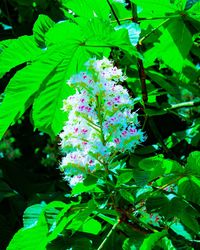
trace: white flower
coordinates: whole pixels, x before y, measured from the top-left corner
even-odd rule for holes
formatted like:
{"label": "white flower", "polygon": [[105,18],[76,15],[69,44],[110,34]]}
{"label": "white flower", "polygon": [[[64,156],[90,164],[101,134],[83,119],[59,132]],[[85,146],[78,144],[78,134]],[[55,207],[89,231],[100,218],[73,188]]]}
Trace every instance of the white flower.
{"label": "white flower", "polygon": [[65,180],[69,182],[69,185],[71,188],[75,186],[79,183],[82,183],[84,179],[83,175],[76,175],[72,177],[65,177]]}
{"label": "white flower", "polygon": [[142,131],[138,129],[137,113],[132,111],[134,101],[129,95],[127,90],[118,83],[127,79],[123,74],[121,69],[117,69],[110,60],[104,57],[102,60],[91,59],[86,63],[87,71],[83,72],[71,77],[68,83],[76,89],[76,93],[63,101],[63,110],[68,113],[68,121],[66,121],[63,131],[60,135],[61,141],[61,147],[66,154],[63,158],[60,167],[65,174],[66,178],[70,178],[70,183],[76,183],[77,178],[74,177],[81,175],[83,179],[87,172],[92,172],[98,169],[103,169],[110,159],[112,155],[118,152],[133,151],[137,145],[141,143],[145,138]]}

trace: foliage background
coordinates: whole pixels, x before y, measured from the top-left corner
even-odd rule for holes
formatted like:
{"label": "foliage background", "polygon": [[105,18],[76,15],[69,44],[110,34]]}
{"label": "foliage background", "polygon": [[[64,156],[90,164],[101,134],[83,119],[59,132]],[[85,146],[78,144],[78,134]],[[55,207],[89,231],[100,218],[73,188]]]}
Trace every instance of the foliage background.
{"label": "foliage background", "polygon": [[[165,14],[165,8],[159,5],[159,1],[143,1],[143,7],[145,11],[139,13],[137,18],[142,30],[140,38],[145,38],[138,47],[138,51],[142,53],[145,59],[143,64],[135,59],[134,63],[127,63],[131,59],[117,50],[112,50],[112,56],[121,67],[125,69],[131,81],[126,83],[133,95],[145,98],[144,94],[148,93],[148,102],[139,102],[136,106],[139,110],[141,123],[147,135],[147,140],[127,161],[128,167],[134,167],[143,159],[162,154],[166,158],[175,160],[185,166],[187,158],[191,152],[199,150],[200,139],[199,108],[199,60],[200,56],[199,49],[199,6],[192,14],[181,15],[185,11]],[[9,128],[0,143],[0,248],[5,249],[13,236],[23,225],[23,214],[26,208],[34,204],[45,204],[55,200],[66,202],[66,195],[71,190],[63,180],[57,165],[61,158],[61,154],[58,149],[58,138],[51,138],[44,129],[34,130],[31,114],[31,108],[28,108],[21,118],[14,125]],[[0,40],[16,38],[22,35],[31,35],[33,26],[39,15],[43,14],[47,15],[55,22],[66,19],[66,9],[61,1],[39,0],[35,1],[23,0],[5,0],[0,3]],[[189,233],[192,227],[195,241],[191,242],[184,239],[184,234],[175,237],[176,249],[199,249],[199,229],[193,228],[196,222],[191,222],[192,226],[189,226]],[[3,93],[8,83],[17,71],[25,66],[21,64],[6,73],[0,81],[0,92]],[[122,19],[129,14],[128,10],[121,12],[122,6],[113,5],[118,15]],[[59,239],[47,249],[62,249],[63,237]],[[113,235],[105,247],[115,249],[117,235]],[[142,73],[145,73],[145,82],[147,91],[143,90],[142,96],[141,85]],[[194,200],[188,199],[192,206],[199,212],[199,202]],[[100,239],[107,233],[107,226],[105,230],[97,240],[100,244]],[[122,199],[123,207],[127,208],[131,205]],[[74,239],[82,239],[83,234],[75,234]],[[186,7],[189,11],[193,1],[188,1]],[[174,2],[185,5],[186,1],[169,1],[164,2]],[[127,242],[127,249],[131,249],[131,242]],[[182,19],[177,19],[173,15],[178,15]],[[166,14],[166,19],[159,18]],[[139,1],[131,1],[139,5]],[[89,198],[83,196],[84,201]],[[78,245],[72,249],[79,249]],[[199,214],[196,219],[199,223]],[[200,192],[198,186],[196,193]],[[128,9],[131,6],[129,1]]]}

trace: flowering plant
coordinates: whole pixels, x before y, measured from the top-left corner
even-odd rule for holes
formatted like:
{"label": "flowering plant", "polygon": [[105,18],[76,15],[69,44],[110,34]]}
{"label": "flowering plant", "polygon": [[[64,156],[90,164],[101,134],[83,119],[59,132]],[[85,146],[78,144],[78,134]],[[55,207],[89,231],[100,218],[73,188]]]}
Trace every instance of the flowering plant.
{"label": "flowering plant", "polygon": [[[200,195],[200,119],[198,109],[200,92],[198,87],[199,79],[199,32],[200,0],[156,0],[152,1],[144,0],[59,0],[25,1],[17,0],[1,5],[4,22],[12,26],[12,32],[5,33],[5,37],[14,38],[0,42],[0,76],[2,80],[1,89],[5,90],[0,97],[0,139],[5,135],[0,151],[0,249],[17,250],[70,250],[101,250],[106,249],[124,250],[185,249],[189,250],[200,249]],[[24,26],[20,10],[24,11],[26,23],[28,11],[35,19],[40,12],[48,15],[39,15],[33,27],[33,35],[17,37],[17,33],[24,34],[16,23],[17,19]],[[8,142],[21,151],[16,160],[6,157],[12,147],[5,151]],[[127,78],[108,59],[96,60],[94,56],[108,56],[126,72]],[[58,163],[57,145],[57,134],[60,134],[63,159]],[[141,108],[139,120],[136,109],[136,99],[131,98],[129,91],[123,87],[126,83],[137,100],[137,105]],[[145,136],[141,130],[138,119],[149,139],[143,143]],[[10,8],[16,2],[16,7],[10,19]],[[73,77],[74,72],[81,72],[86,61],[86,70]],[[64,180],[57,168],[59,164],[63,172]],[[27,114],[31,107],[31,125]],[[19,18],[16,19],[16,10],[19,10]],[[185,100],[184,93],[190,96]],[[11,142],[6,139],[12,135]],[[141,143],[142,147],[136,147]],[[8,128],[15,123],[14,127]]]}
{"label": "flowering plant", "polygon": [[61,146],[67,155],[63,157],[60,167],[65,174],[65,179],[69,181],[71,187],[82,181],[87,172],[92,172],[99,169],[109,170],[109,165],[118,152],[132,152],[136,146],[145,140],[144,134],[138,127],[137,113],[132,111],[134,103],[134,99],[130,97],[128,91],[118,83],[125,81],[127,77],[123,75],[122,71],[115,66],[113,66],[113,62],[104,57],[102,60],[90,59],[86,64],[87,71],[74,76],[67,83],[76,89],[76,93],[63,101],[63,110],[69,113],[68,120],[65,124],[63,131],[60,135],[61,139]]}

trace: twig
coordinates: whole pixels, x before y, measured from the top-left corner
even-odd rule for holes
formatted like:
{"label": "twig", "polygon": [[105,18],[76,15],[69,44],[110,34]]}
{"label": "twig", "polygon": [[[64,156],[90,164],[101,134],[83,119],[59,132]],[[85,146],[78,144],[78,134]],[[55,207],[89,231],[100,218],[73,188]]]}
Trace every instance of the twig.
{"label": "twig", "polygon": [[97,250],[99,250],[103,249],[104,246],[107,241],[113,232],[119,224],[120,223],[121,223],[120,219],[118,219],[117,222],[116,222],[108,233],[107,235],[101,244],[98,248]]}

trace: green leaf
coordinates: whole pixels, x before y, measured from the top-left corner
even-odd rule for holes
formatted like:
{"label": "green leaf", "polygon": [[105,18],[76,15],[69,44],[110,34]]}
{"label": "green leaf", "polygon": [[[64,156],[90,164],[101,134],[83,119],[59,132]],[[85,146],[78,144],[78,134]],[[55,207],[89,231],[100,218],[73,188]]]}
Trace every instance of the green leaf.
{"label": "green leaf", "polygon": [[125,190],[120,190],[120,195],[126,200],[130,203],[133,204],[135,200],[134,197],[129,191]]}
{"label": "green leaf", "polygon": [[4,76],[4,74],[8,72],[13,68],[19,65],[30,61],[42,54],[42,50],[37,47],[34,41],[34,40],[33,36],[22,36],[17,39],[13,40],[8,40],[8,45],[4,46],[3,50],[0,54],[0,78]]}
{"label": "green leaf", "polygon": [[59,236],[57,235],[60,235],[70,222],[74,220],[73,219],[79,214],[79,211],[78,211],[74,212],[74,213],[67,216],[63,216],[63,217],[59,222],[54,225],[53,226],[51,230],[51,233],[49,234],[47,239],[48,243],[54,240]]}
{"label": "green leaf", "polygon": [[33,97],[39,89],[42,83],[47,82],[54,72],[57,66],[63,58],[63,51],[56,51],[52,50],[54,51],[50,51],[38,60],[25,68],[17,72],[8,85],[5,91],[5,97],[0,105],[0,138],[1,138],[9,126],[13,123],[14,119],[21,116],[25,110],[29,107],[33,99]]}
{"label": "green leaf", "polygon": [[162,177],[161,177],[153,183],[153,187],[154,186],[160,187],[165,185],[169,183],[173,183],[173,184],[177,183],[180,177],[178,177],[180,176],[175,174],[171,175],[170,173],[170,175]]}
{"label": "green leaf", "polygon": [[[183,67],[184,67],[185,61],[187,57],[192,46],[192,36],[186,25],[184,23],[181,18],[178,18],[174,20],[169,22],[169,24],[166,23],[165,27],[161,28],[162,35],[160,36],[159,40],[160,42],[154,44],[153,48],[144,53],[145,59],[144,63],[146,68],[147,67],[153,64],[156,58],[160,59],[162,62],[170,68],[177,72],[181,72]],[[187,43],[183,42],[187,40]]]}
{"label": "green leaf", "polygon": [[23,222],[24,228],[28,228],[32,227],[36,225],[39,219],[39,218],[43,211],[43,208],[47,205],[45,204],[36,204],[31,206],[30,206],[24,211],[23,218]]}
{"label": "green leaf", "polygon": [[97,16],[97,17],[101,18],[105,20],[108,20],[109,18],[110,9],[108,4],[106,0],[96,0],[94,5],[94,1],[92,0],[77,0],[75,1],[71,0],[67,0],[69,1],[65,1],[63,4],[64,7],[69,9],[76,13],[77,15],[86,19],[89,19]]}
{"label": "green leaf", "polygon": [[166,237],[164,237],[158,245],[160,247],[164,250],[176,250],[176,249],[173,245],[171,240]]}
{"label": "green leaf", "polygon": [[[47,239],[48,243],[56,239],[63,231],[70,222],[78,215],[80,211],[73,211],[75,212],[71,214],[70,211],[69,211],[72,206],[75,205],[79,204],[79,202],[71,202],[70,204],[66,204],[62,202],[57,201],[53,201],[47,205],[43,211],[48,222],[49,223],[50,231]],[[59,211],[55,208],[62,209]]]}
{"label": "green leaf", "polygon": [[37,226],[35,227],[27,229],[20,229],[14,236],[10,242],[9,247],[8,245],[7,250],[22,250],[20,249],[27,250],[35,250],[36,245],[37,247],[37,249],[40,250],[45,250],[46,248],[46,247],[47,227]]}
{"label": "green leaf", "polygon": [[63,47],[73,46],[76,48],[82,45],[84,37],[83,32],[81,31],[79,26],[75,24],[68,21],[63,21],[55,24],[53,28],[49,29],[45,34],[45,37],[46,47],[49,48],[54,45],[55,46],[59,46],[56,48],[60,48],[63,49]]}
{"label": "green leaf", "polygon": [[178,222],[175,223],[169,227],[178,235],[179,235],[183,236],[185,239],[189,240],[193,240],[192,239],[191,235],[187,232],[182,224]]}
{"label": "green leaf", "polygon": [[146,202],[147,211],[154,213],[153,212],[164,214],[164,215],[168,213],[170,209],[170,205],[169,201],[167,197],[163,195],[153,195],[155,196],[151,195],[154,197],[149,197]]}
{"label": "green leaf", "polygon": [[48,227],[44,219],[43,221],[37,224],[37,225],[30,228],[23,228],[18,231],[14,236],[10,242],[9,247],[8,245],[7,250],[35,250],[36,245],[37,247],[37,249],[40,250],[45,250],[46,248],[47,241]]}
{"label": "green leaf", "polygon": [[98,217],[112,225],[113,225],[118,221],[116,219],[112,218],[109,217],[104,214],[98,213],[97,214],[95,213]]}
{"label": "green leaf", "polygon": [[186,199],[195,203],[198,204],[200,203],[200,195],[199,197],[200,189],[200,179],[195,177],[196,176],[187,176],[189,177],[185,177],[180,180],[179,179],[178,186],[178,191],[179,195],[182,195]]}
{"label": "green leaf", "polygon": [[133,171],[133,177],[136,183],[136,185],[141,186],[143,186],[148,183],[149,173],[150,172],[145,171],[141,171],[136,169],[134,170]]}
{"label": "green leaf", "polygon": [[135,245],[135,240],[130,238],[127,238],[123,243],[123,247],[122,245],[123,250],[137,250],[136,246]]}
{"label": "green leaf", "polygon": [[148,70],[147,72],[146,70],[147,75],[161,87],[167,91],[167,93],[168,93],[176,97],[179,97],[180,95],[180,91],[178,86],[174,84],[173,84],[168,81],[167,80],[164,75],[152,70]]}
{"label": "green leaf", "polygon": [[182,214],[181,216],[179,216],[181,220],[181,222],[195,233],[197,233],[197,235],[200,231],[200,227],[199,224],[197,220],[194,215],[187,213]]}
{"label": "green leaf", "polygon": [[189,173],[193,175],[197,175],[200,179],[200,151],[195,151],[191,153],[190,154],[187,159],[186,170]]}
{"label": "green leaf", "polygon": [[[23,215],[23,222],[24,228],[28,228],[34,226],[42,218],[45,214],[45,217],[49,225],[52,226],[53,224],[54,223],[60,220],[61,217],[62,219],[63,212],[67,212],[74,203],[68,204],[66,204],[62,202],[56,201],[54,201],[48,204],[48,205],[44,203],[38,204],[33,205],[28,207],[25,211]],[[61,208],[61,212],[60,210]]]}
{"label": "green leaf", "polygon": [[127,172],[120,174],[117,178],[117,182],[116,187],[118,187],[130,181],[133,177],[133,176],[132,172]]}
{"label": "green leaf", "polygon": [[45,35],[48,30],[52,28],[55,24],[55,22],[51,20],[48,16],[44,15],[39,15],[39,16],[35,23],[33,27],[33,35],[36,42],[39,47],[44,48],[46,47],[45,40]]}
{"label": "green leaf", "polygon": [[10,39],[6,40],[0,41],[0,54],[7,48],[11,45],[11,43],[15,42],[15,39]]}
{"label": "green leaf", "polygon": [[83,224],[79,229],[79,231],[86,233],[95,234],[93,235],[98,235],[101,230],[101,223],[98,221],[90,217],[83,223]]}
{"label": "green leaf", "polygon": [[155,246],[158,241],[168,234],[167,230],[162,230],[164,231],[154,233],[148,236],[143,242],[140,248],[140,250],[152,250],[154,246]]}
{"label": "green leaf", "polygon": [[153,190],[154,189],[150,186],[146,185],[142,186],[141,188],[137,188],[135,196],[136,196],[136,201],[138,202],[140,200],[146,200],[147,197],[148,199],[150,194]]}
{"label": "green leaf", "polygon": [[73,187],[72,191],[72,195],[75,195],[87,192],[96,192],[98,193],[101,192],[99,193],[103,192],[100,188],[95,185],[97,184],[86,185],[83,183],[79,183],[74,187]]}
{"label": "green leaf", "polygon": [[157,156],[146,158],[140,161],[139,163],[139,167],[143,169],[143,170],[150,171],[154,170],[154,168],[158,169],[162,169],[162,172],[163,170],[165,174],[168,174],[174,172],[182,172],[182,168],[180,164],[177,162],[173,160],[169,159],[163,159],[163,155],[157,155]]}
{"label": "green leaf", "polygon": [[191,7],[188,11],[189,16],[194,19],[200,22],[200,2],[199,1],[193,5],[192,8]]}
{"label": "green leaf", "polygon": [[75,216],[77,217],[74,217],[70,224],[67,227],[67,229],[69,229],[73,231],[73,233],[74,233],[79,230],[82,227],[85,222],[87,222],[88,219],[90,219],[90,216],[92,213],[96,208],[96,206],[93,200],[91,200],[87,203],[87,207],[82,211],[78,211],[80,212]]}
{"label": "green leaf", "polygon": [[174,173],[179,173],[183,172],[183,170],[179,163],[170,159],[163,159],[163,157],[162,155],[158,155],[153,157],[142,159],[139,163],[139,167],[144,170],[149,172],[149,175],[148,180],[150,181],[160,176],[160,175]]}
{"label": "green leaf", "polygon": [[136,4],[143,9],[141,11],[139,14],[139,17],[149,18],[152,17],[162,17],[169,16],[175,13],[179,10],[184,10],[185,6],[186,0],[182,1],[183,0],[174,1],[174,3],[171,2],[173,1],[167,0],[161,0],[163,1],[155,0],[142,0],[144,1],[138,0],[132,0],[130,1]]}
{"label": "green leaf", "polygon": [[108,55],[111,47],[118,47],[127,52],[127,53],[136,54],[136,50],[130,43],[127,30],[124,29],[116,31],[109,23],[96,18],[88,21],[87,26],[80,21],[79,26],[73,23],[67,22],[58,23],[45,34],[47,49],[44,54],[25,68],[18,72],[11,80],[6,90],[4,99],[0,107],[0,139],[9,126],[15,119],[20,117],[33,101],[37,92],[37,97],[33,106],[33,115],[35,127],[54,136],[60,132],[64,122],[67,118],[61,111],[63,97],[67,98],[72,92],[66,85],[66,81],[69,77],[82,69],[85,62],[94,55],[98,56]]}
{"label": "green leaf", "polygon": [[34,100],[33,109],[33,114],[34,126],[40,130],[45,132],[53,136],[58,134],[64,126],[64,123],[67,119],[67,114],[61,110],[63,105],[63,100],[69,96],[74,94],[75,90],[68,86],[66,82],[67,68],[70,59],[68,58],[72,55],[69,54],[69,56],[66,56],[60,64],[56,67],[52,73],[52,75],[45,85],[44,88]]}
{"label": "green leaf", "polygon": [[[130,55],[139,56],[139,55],[136,49],[131,43],[129,38],[128,29],[124,28],[117,30],[116,31],[110,23],[111,22],[100,20],[102,19],[94,18],[85,23],[82,23],[81,20],[78,22],[82,31],[83,29],[88,38],[85,43],[85,46],[89,48],[90,49],[103,46],[101,47],[105,48],[112,47],[119,48]],[[92,52],[94,52],[93,49]]]}

